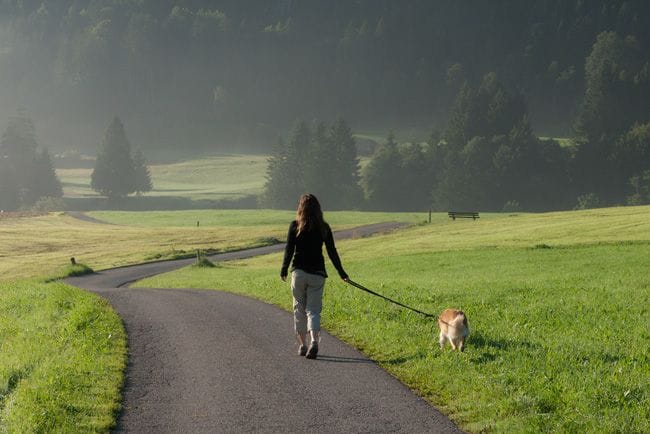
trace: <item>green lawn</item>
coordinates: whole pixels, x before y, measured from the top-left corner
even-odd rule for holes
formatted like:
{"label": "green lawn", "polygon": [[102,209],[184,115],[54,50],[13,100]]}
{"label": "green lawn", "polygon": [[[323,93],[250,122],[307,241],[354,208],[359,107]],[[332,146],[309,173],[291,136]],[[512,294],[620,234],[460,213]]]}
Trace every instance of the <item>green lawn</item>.
{"label": "green lawn", "polygon": [[[467,313],[472,331],[464,354],[438,350],[437,328],[434,322],[388,304],[331,278],[326,290],[324,325],[330,332],[355,345],[470,431],[519,432],[650,432],[650,334],[648,330],[650,298],[650,207],[630,207],[561,213],[509,215],[483,215],[479,221],[463,220],[451,221],[437,214],[432,225],[417,226],[385,236],[339,242],[339,249],[345,268],[353,279],[388,296],[435,314],[447,307],[461,308]],[[280,254],[223,264],[213,269],[190,268],[145,280],[137,284],[152,287],[194,287],[223,289],[255,297],[289,309],[291,302],[288,287],[279,280]]]}
{"label": "green lawn", "polygon": [[[150,166],[154,190],[145,195],[155,197],[166,196],[188,198],[193,200],[208,199],[234,199],[249,195],[256,195],[262,192],[265,181],[267,155],[236,155],[225,154],[167,164],[155,164]],[[57,169],[57,174],[62,182],[65,196],[73,198],[98,197],[97,193],[90,188],[90,177],[93,169]]]}
{"label": "green lawn", "polygon": [[0,384],[0,432],[19,433],[64,432],[106,432],[113,426],[120,404],[120,391],[126,359],[126,336],[120,320],[105,301],[96,296],[57,282],[51,283],[35,280],[0,282]]}

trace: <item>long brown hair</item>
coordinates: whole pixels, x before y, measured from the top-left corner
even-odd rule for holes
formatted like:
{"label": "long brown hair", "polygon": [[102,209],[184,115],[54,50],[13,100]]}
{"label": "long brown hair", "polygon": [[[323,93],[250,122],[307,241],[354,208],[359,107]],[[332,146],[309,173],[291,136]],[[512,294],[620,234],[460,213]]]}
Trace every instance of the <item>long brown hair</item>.
{"label": "long brown hair", "polygon": [[323,218],[322,210],[319,202],[315,196],[311,194],[303,194],[300,199],[298,205],[296,218],[297,224],[297,236],[305,230],[310,231],[315,229],[319,231],[324,239],[326,232],[326,224]]}

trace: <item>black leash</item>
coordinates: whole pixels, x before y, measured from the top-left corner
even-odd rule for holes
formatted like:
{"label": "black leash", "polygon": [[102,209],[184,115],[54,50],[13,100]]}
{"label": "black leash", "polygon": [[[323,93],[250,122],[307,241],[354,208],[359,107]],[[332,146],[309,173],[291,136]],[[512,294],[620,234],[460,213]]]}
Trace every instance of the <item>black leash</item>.
{"label": "black leash", "polygon": [[435,316],[431,314],[424,312],[408,306],[377,293],[349,279],[346,282],[357,288],[376,296],[395,304],[399,306],[415,312],[425,316],[426,317],[434,318]]}

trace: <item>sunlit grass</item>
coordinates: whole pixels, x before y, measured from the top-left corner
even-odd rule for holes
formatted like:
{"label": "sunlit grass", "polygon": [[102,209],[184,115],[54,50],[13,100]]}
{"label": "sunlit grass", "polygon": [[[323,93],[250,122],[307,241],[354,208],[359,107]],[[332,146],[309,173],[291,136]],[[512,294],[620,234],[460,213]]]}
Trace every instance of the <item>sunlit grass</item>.
{"label": "sunlit grass", "polygon": [[[180,211],[150,211],[142,212],[98,211],[88,212],[87,214],[100,220],[115,224],[154,227],[196,227],[198,222],[200,227],[247,227],[251,228],[262,227],[270,228],[275,227],[288,228],[289,221],[295,219],[296,211],[264,210],[184,210]],[[326,220],[336,229],[351,227],[381,222],[396,221],[410,223],[421,223],[429,216],[424,213],[394,213],[380,212],[337,211],[324,213]]]}
{"label": "sunlit grass", "polygon": [[[468,315],[472,330],[465,354],[438,351],[435,322],[393,306],[331,278],[325,292],[324,327],[359,348],[443,410],[469,431],[526,432],[650,432],[650,335],[648,331],[650,296],[650,206],[502,217],[486,215],[478,221],[448,221],[438,214],[434,224],[415,227],[384,236],[340,242],[339,249],[346,271],[354,279],[386,295],[434,314],[449,306],[463,309]],[[139,282],[138,286],[224,289],[272,302],[289,310],[292,304],[288,287],[279,280],[281,255],[277,254],[243,261],[221,263],[218,269],[188,268]]]}
{"label": "sunlit grass", "polygon": [[120,391],[126,359],[126,337],[120,320],[105,302],[98,297],[63,284],[31,280],[27,281],[0,283],[0,397],[0,432],[21,433],[52,432],[107,432],[114,423],[120,403]]}
{"label": "sunlit grass", "polygon": [[[180,257],[192,254],[198,249],[212,252],[234,250],[267,244],[270,238],[285,240],[289,221],[295,216],[293,212],[261,210],[231,211],[205,211],[150,212],[98,212],[91,215],[120,225],[106,225],[81,221],[60,213],[31,217],[0,219],[0,281],[24,277],[58,275],[61,268],[70,263],[71,256],[96,270],[153,260]],[[414,222],[420,220],[425,215],[409,214],[334,212],[325,214],[335,229],[391,220]]]}

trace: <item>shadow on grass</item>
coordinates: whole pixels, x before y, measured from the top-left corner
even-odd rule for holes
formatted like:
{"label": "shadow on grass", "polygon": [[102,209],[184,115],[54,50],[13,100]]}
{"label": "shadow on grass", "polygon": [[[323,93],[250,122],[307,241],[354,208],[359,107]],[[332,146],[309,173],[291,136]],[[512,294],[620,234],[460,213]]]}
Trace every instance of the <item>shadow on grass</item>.
{"label": "shadow on grass", "polygon": [[532,342],[506,339],[497,339],[485,336],[479,332],[473,332],[468,339],[467,346],[471,346],[480,349],[511,350],[513,349],[528,350],[540,349],[540,345],[531,343]]}
{"label": "shadow on grass", "polygon": [[474,331],[467,344],[468,348],[473,348],[479,351],[472,357],[472,361],[477,364],[482,364],[491,362],[500,357],[498,353],[506,351],[516,351],[529,353],[538,352],[542,346],[526,341],[507,339],[497,339],[482,335],[483,334]]}
{"label": "shadow on grass", "polygon": [[394,365],[399,365],[404,363],[410,360],[415,359],[426,357],[426,352],[421,351],[409,356],[398,357],[393,359],[383,360],[376,360],[374,361],[370,359],[361,357],[360,358],[352,357],[331,356],[327,355],[319,355],[317,359],[328,362],[343,363],[362,363],[371,364]]}

